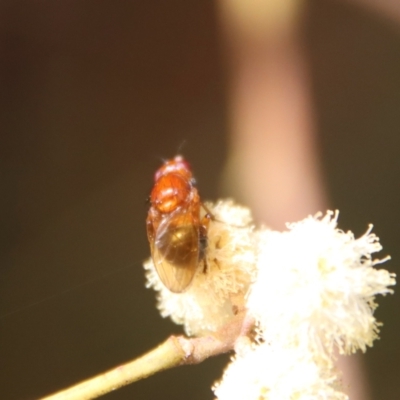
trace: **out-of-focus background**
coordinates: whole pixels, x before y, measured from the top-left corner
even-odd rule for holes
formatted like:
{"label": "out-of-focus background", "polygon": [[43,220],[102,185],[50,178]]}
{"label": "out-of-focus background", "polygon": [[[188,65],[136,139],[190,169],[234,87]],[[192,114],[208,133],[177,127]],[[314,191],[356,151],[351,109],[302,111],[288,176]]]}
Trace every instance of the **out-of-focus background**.
{"label": "out-of-focus background", "polygon": [[[145,233],[146,199],[152,185],[154,172],[162,160],[181,152],[192,164],[203,199],[215,199],[221,194],[221,176],[229,152],[229,76],[216,3],[200,1],[182,2],[152,2],[84,0],[54,1],[3,0],[0,5],[0,186],[0,398],[6,400],[36,399],[142,354],[181,328],[158,316],[153,292],[145,288],[142,261],[150,255]],[[399,271],[400,203],[400,14],[396,2],[384,1],[382,8],[371,0],[364,2],[309,0],[303,10],[301,31],[316,116],[314,124],[330,206],[340,209],[340,226],[361,235],[371,221],[384,246],[384,254],[391,254],[393,259],[386,267],[393,272]],[[107,395],[103,399],[213,399],[210,387],[220,376],[229,356],[221,356],[198,365],[171,370]],[[367,376],[373,400],[396,400],[400,398],[399,295],[379,299],[378,319],[384,321],[381,338],[365,355]],[[264,186],[260,172],[259,186]]]}

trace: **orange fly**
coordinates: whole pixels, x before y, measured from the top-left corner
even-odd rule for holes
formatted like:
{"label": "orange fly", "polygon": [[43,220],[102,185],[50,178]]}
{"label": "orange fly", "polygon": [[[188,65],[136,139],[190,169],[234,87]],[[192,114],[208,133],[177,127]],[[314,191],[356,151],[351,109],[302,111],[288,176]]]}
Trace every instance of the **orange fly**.
{"label": "orange fly", "polygon": [[[171,292],[178,293],[185,291],[193,280],[200,262],[203,258],[206,245],[208,225],[211,215],[201,202],[189,164],[180,155],[167,161],[156,171],[154,179],[155,183],[150,195],[150,207],[146,221],[147,227],[147,234],[150,245],[152,258],[157,272],[162,282]],[[207,212],[202,218],[199,214],[202,206]]]}

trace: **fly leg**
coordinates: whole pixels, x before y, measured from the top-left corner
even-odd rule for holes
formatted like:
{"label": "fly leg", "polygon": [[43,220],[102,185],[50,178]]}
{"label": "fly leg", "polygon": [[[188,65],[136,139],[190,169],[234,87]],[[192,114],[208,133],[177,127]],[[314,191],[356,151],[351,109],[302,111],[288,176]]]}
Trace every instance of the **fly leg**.
{"label": "fly leg", "polygon": [[[201,206],[206,212],[205,216],[202,218],[201,223],[201,224],[206,226],[206,230],[208,227],[210,219],[211,220],[215,221],[216,220],[214,215],[213,214],[204,203],[201,202]],[[209,221],[205,221],[206,218]]]}
{"label": "fly leg", "polygon": [[200,222],[199,236],[200,252],[200,259],[203,260],[203,272],[206,273],[208,269],[208,267],[206,253],[208,242],[208,234],[207,236],[210,221],[214,219],[214,217],[203,204],[202,205],[207,212],[202,218]]}

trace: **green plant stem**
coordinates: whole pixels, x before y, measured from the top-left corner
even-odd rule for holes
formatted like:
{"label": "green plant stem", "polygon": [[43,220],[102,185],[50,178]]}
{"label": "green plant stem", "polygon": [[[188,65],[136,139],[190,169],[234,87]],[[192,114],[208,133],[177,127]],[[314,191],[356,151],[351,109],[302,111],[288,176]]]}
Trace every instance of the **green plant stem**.
{"label": "green plant stem", "polygon": [[201,362],[208,357],[226,352],[233,348],[233,341],[223,342],[212,336],[197,338],[187,338],[180,336],[171,336],[162,344],[136,359],[81,382],[75,385],[43,398],[40,400],[83,400],[94,399],[119,388],[134,382],[148,377],[156,373],[179,365],[194,364]]}

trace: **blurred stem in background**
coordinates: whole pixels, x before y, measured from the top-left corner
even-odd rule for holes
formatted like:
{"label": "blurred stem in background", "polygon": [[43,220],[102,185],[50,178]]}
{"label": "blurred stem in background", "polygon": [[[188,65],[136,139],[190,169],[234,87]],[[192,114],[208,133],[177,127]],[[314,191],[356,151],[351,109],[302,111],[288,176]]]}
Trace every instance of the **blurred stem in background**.
{"label": "blurred stem in background", "polygon": [[[318,145],[315,130],[315,119],[311,95],[311,85],[305,54],[302,46],[301,25],[305,2],[301,0],[219,0],[219,11],[224,47],[230,76],[229,111],[231,136],[229,157],[224,174],[224,191],[250,207],[256,219],[275,229],[283,229],[285,222],[299,220],[310,214],[327,210],[328,204],[319,159]],[[338,364],[344,373],[343,384],[352,400],[368,400],[367,387],[359,358],[353,357],[341,357]]]}

